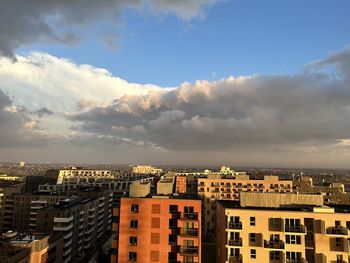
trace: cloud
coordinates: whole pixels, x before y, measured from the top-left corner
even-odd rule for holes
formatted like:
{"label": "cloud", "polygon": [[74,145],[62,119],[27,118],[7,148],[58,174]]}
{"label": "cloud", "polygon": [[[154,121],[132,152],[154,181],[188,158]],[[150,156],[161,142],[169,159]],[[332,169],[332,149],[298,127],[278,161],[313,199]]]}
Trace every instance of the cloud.
{"label": "cloud", "polygon": [[[194,84],[184,83],[174,90],[154,90],[145,95],[123,96],[107,106],[97,107],[75,114],[68,115],[69,120],[80,124],[76,127],[82,132],[124,137],[133,140],[147,142],[171,151],[200,151],[205,150],[214,151],[236,149],[260,149],[272,147],[282,147],[334,145],[338,145],[339,140],[350,137],[350,89],[348,83],[350,74],[346,66],[349,62],[349,50],[345,50],[307,66],[300,74],[292,75],[231,77],[217,81],[198,81]],[[337,74],[323,69],[332,66]]]}
{"label": "cloud", "polygon": [[347,69],[349,49],[347,49],[305,66],[301,72],[294,75],[250,76],[230,77],[215,81],[200,80],[193,83],[186,82],[175,88],[167,89],[152,85],[141,85],[127,82],[111,75],[108,71],[87,65],[77,65],[71,61],[40,53],[34,53],[25,57],[19,56],[16,64],[5,58],[0,59],[0,96],[0,121],[3,128],[0,132],[0,147],[7,150],[1,152],[3,161],[14,156],[21,156],[25,159],[38,161],[47,158],[58,161],[101,162],[126,163],[137,162],[183,164],[216,164],[220,163],[245,165],[306,166],[320,166],[347,167],[350,156],[350,92],[349,81],[350,73]]}
{"label": "cloud", "polygon": [[[81,31],[91,30],[92,27],[105,21],[114,20],[114,24],[118,22],[121,13],[127,8],[141,9],[147,7],[154,12],[161,13],[172,13],[182,19],[189,20],[203,14],[203,8],[215,3],[215,0],[144,0],[104,0],[100,1],[90,0],[74,0],[70,1],[66,0],[52,0],[48,1],[44,0],[31,1],[23,0],[15,0],[11,1],[1,1],[0,6],[0,55],[15,58],[14,51],[18,48],[35,43],[49,42],[67,45],[75,45],[81,41],[82,36]],[[109,38],[106,39],[108,44],[117,43]],[[106,32],[96,32],[100,35],[105,35]]]}
{"label": "cloud", "polygon": [[74,111],[78,108],[83,109],[99,105],[106,105],[126,94],[144,94],[153,89],[159,89],[159,87],[152,85],[143,85],[131,83],[114,76],[106,70],[88,65],[78,65],[69,60],[52,56],[45,53],[35,52],[25,56],[17,56],[17,63],[12,63],[10,59],[4,57],[0,59],[0,88],[5,90],[13,96],[17,105],[22,105],[30,109],[46,108],[54,112],[70,112]]}
{"label": "cloud", "polygon": [[52,138],[53,136],[45,133],[38,125],[35,119],[31,119],[31,114],[23,108],[20,110],[16,110],[21,107],[16,107],[11,99],[8,94],[7,94],[0,89],[0,121],[1,125],[0,134],[0,146],[2,149],[7,148],[14,148],[26,146],[40,146],[51,137]]}

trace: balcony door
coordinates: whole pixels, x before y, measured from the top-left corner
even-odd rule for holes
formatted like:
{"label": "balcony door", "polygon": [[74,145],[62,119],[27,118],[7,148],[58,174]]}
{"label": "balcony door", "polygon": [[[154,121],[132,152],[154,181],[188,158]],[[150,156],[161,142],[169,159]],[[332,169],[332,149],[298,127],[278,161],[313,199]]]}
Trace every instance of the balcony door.
{"label": "balcony door", "polygon": [[301,223],[300,219],[288,218],[286,220],[285,218],[286,225],[291,226],[299,226]]}

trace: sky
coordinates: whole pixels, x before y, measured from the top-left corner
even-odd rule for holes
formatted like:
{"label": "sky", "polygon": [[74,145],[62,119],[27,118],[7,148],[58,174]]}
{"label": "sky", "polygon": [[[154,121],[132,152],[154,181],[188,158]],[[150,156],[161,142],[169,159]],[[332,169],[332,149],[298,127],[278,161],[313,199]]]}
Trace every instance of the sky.
{"label": "sky", "polygon": [[66,163],[163,164],[257,166],[350,168],[350,17],[346,14],[350,7],[349,1],[311,1],[207,0],[134,0],[72,1],[60,0],[46,1],[4,0],[0,5],[0,161],[16,161]]}

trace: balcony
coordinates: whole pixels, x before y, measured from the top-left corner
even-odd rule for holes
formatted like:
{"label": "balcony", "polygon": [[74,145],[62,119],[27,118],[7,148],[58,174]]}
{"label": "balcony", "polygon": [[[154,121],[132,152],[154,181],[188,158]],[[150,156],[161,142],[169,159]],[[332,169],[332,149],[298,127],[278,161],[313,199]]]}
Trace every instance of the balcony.
{"label": "balcony", "polygon": [[189,246],[185,247],[181,247],[180,254],[183,255],[187,255],[198,256],[198,247],[196,246]]}
{"label": "balcony", "polygon": [[182,228],[180,231],[180,236],[196,237],[198,236],[198,229],[192,228]]}
{"label": "balcony", "polygon": [[329,235],[348,235],[348,229],[344,227],[340,226],[334,226],[332,227],[328,227],[326,230],[326,234]]}
{"label": "balcony", "polygon": [[195,212],[191,213],[181,213],[181,220],[198,220],[198,213],[194,213]]}
{"label": "balcony", "polygon": [[241,254],[240,255],[230,256],[228,262],[231,263],[241,263],[243,262],[243,258]]}
{"label": "balcony", "polygon": [[242,245],[242,238],[238,238],[236,239],[229,239],[229,246],[234,246],[238,247],[236,246],[241,247]]}
{"label": "balcony", "polygon": [[302,258],[298,259],[286,259],[286,263],[307,263],[306,259]]}
{"label": "balcony", "polygon": [[283,250],[285,246],[284,241],[280,240],[264,240],[264,248],[273,249],[279,249]]}
{"label": "balcony", "polygon": [[72,216],[65,218],[55,217],[54,219],[54,223],[68,223],[72,221],[73,221],[73,216]]}
{"label": "balcony", "polygon": [[228,227],[229,229],[236,230],[242,230],[242,222],[231,222],[233,221],[229,222]]}
{"label": "balcony", "polygon": [[68,231],[72,229],[73,227],[73,223],[70,223],[70,224],[61,226],[55,225],[53,228],[54,231]]}
{"label": "balcony", "polygon": [[285,232],[298,233],[306,234],[307,230],[305,226],[303,225],[285,225]]}

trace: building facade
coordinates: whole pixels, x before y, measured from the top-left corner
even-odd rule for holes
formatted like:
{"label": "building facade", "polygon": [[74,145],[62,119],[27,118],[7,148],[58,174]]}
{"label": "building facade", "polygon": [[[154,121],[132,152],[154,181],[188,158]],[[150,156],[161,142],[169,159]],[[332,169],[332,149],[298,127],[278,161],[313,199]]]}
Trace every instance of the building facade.
{"label": "building facade", "polygon": [[274,208],[254,207],[243,207],[231,201],[218,201],[217,208],[217,234],[216,232],[217,248],[216,255],[218,263],[229,263],[270,262],[277,263],[281,262],[290,263],[342,263],[349,262],[349,248],[350,208],[333,208],[321,206],[312,206],[298,205]]}
{"label": "building facade", "polygon": [[215,204],[216,200],[228,200],[239,201],[239,192],[249,192],[272,193],[289,193],[293,192],[293,181],[285,180],[279,180],[278,176],[264,176],[264,179],[260,180],[252,180],[246,175],[238,176],[235,178],[223,176],[219,174],[213,174],[215,175],[210,175],[206,178],[198,178],[198,195],[202,197],[203,201],[203,215],[204,213],[203,232],[204,235],[210,235],[215,233],[215,217],[216,219],[215,211],[216,207]]}
{"label": "building facade", "polygon": [[201,262],[201,200],[180,199],[162,196],[162,198],[158,197],[148,198],[122,198],[120,209],[119,234],[119,239],[117,247],[118,256],[112,257],[112,263],[135,262]]}

